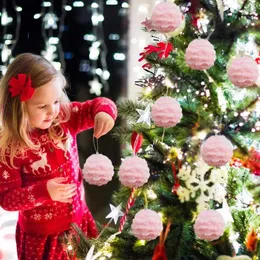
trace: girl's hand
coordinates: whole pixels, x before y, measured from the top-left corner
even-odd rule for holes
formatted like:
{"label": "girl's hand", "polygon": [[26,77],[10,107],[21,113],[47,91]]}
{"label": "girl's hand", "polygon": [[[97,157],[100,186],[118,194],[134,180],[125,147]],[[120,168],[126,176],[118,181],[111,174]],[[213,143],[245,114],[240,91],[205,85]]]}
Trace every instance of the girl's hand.
{"label": "girl's hand", "polygon": [[63,184],[61,183],[67,180],[67,178],[61,177],[56,177],[58,178],[54,178],[47,181],[47,189],[52,200],[55,201],[66,203],[72,203],[72,197],[78,192],[76,191],[77,187],[76,184]]}
{"label": "girl's hand", "polygon": [[97,113],[94,119],[94,135],[97,139],[98,138],[106,134],[107,133],[112,129],[114,125],[114,121],[112,117],[108,114],[104,112],[101,112]]}

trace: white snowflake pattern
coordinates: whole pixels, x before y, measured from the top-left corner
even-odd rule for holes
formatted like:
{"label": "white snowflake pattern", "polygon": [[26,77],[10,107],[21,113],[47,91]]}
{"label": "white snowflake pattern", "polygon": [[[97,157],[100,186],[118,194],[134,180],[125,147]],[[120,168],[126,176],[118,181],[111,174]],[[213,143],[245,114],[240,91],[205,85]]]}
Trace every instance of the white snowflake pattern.
{"label": "white snowflake pattern", "polygon": [[52,213],[46,213],[45,215],[45,219],[48,220],[48,219],[52,219],[53,216]]}
{"label": "white snowflake pattern", "polygon": [[34,214],[33,217],[34,220],[41,220],[41,215],[39,214]]}
{"label": "white snowflake pattern", "polygon": [[[204,161],[200,160],[197,164],[195,169],[192,170],[190,166],[184,167],[179,171],[178,177],[185,182],[185,187],[180,186],[177,193],[181,202],[189,201],[192,198],[196,200],[197,204],[197,209],[200,211],[209,208],[209,204],[210,200],[215,200],[221,204],[226,194],[225,186],[227,182],[227,175],[228,171],[226,167],[215,168],[211,170],[211,166],[210,168]],[[208,176],[210,169],[210,175]]]}
{"label": "white snowflake pattern", "polygon": [[37,207],[42,205],[42,203],[40,202],[37,203],[33,206]]}
{"label": "white snowflake pattern", "polygon": [[33,187],[31,186],[30,185],[27,189],[28,191],[32,191]]}
{"label": "white snowflake pattern", "polygon": [[6,171],[4,171],[2,175],[4,179],[8,179],[10,176],[10,174]]}
{"label": "white snowflake pattern", "polygon": [[72,108],[72,112],[76,112],[75,113],[79,111],[78,107],[76,106]]}
{"label": "white snowflake pattern", "polygon": [[35,202],[35,200],[34,195],[30,194],[28,196],[28,200],[31,202]]}

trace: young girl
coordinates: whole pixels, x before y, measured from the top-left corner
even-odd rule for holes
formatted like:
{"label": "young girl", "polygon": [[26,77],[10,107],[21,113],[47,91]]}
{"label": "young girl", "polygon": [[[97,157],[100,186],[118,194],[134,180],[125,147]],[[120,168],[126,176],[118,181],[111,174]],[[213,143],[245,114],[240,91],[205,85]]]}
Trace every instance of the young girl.
{"label": "young girl", "polygon": [[98,98],[84,102],[69,102],[64,90],[66,83],[64,76],[59,72],[45,59],[36,55],[26,53],[18,56],[9,67],[0,84],[1,127],[0,132],[0,206],[9,211],[19,211],[19,217],[16,232],[17,251],[19,260],[58,260],[69,259],[66,251],[60,244],[58,237],[69,230],[72,222],[77,223],[89,237],[97,236],[97,230],[92,216],[85,203],[82,185],[82,176],[79,164],[76,136],[81,131],[94,127],[94,135],[97,139],[112,129],[117,115],[116,107],[111,100],[104,98]]}

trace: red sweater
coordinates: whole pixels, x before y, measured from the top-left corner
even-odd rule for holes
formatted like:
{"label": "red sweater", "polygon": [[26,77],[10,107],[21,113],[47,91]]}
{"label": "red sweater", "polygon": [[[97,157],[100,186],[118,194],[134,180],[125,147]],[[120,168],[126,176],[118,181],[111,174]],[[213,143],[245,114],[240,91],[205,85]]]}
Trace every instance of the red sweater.
{"label": "red sweater", "polygon": [[[20,226],[24,232],[42,234],[47,235],[61,232],[68,229],[71,222],[80,223],[86,207],[82,182],[82,175],[79,163],[76,136],[79,132],[94,127],[94,116],[99,112],[106,112],[115,120],[117,113],[116,107],[111,100],[104,98],[97,98],[83,103],[75,102],[71,102],[71,117],[69,121],[61,125],[68,136],[66,142],[56,141],[54,142],[49,138],[47,130],[35,130],[32,135],[35,142],[41,145],[37,151],[29,149],[24,156],[15,158],[15,166],[19,167],[16,169],[11,168],[0,162],[0,206],[9,211],[19,211],[19,222]],[[56,177],[69,177],[65,183],[76,183],[78,187],[77,194],[73,198],[73,203],[64,203],[53,201],[50,197],[46,185],[47,181]]]}

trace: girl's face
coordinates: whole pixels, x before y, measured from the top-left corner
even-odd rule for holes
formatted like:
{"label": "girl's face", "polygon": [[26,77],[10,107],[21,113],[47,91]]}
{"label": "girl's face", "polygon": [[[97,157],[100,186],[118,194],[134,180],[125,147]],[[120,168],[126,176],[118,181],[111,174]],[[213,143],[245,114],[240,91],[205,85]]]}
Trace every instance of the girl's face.
{"label": "girl's face", "polygon": [[59,113],[60,109],[60,100],[62,93],[62,82],[60,78],[56,77],[51,81],[35,89],[35,91],[31,99],[25,101],[26,108],[28,115],[30,124],[32,128],[45,129],[49,128],[56,117]]}

